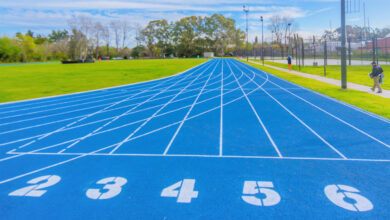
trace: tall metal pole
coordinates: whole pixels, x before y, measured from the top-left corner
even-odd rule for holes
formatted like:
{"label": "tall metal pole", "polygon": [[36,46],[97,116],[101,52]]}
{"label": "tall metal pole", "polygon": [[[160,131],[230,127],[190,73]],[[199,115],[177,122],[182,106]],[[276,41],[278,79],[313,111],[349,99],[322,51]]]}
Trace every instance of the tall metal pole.
{"label": "tall metal pole", "polygon": [[249,40],[248,27],[248,17],[249,7],[246,7],[244,4],[243,9],[244,13],[245,11],[246,17],[246,32],[247,36],[246,49],[246,54],[247,62],[249,61],[248,52],[248,44]]}
{"label": "tall metal pole", "polygon": [[341,0],[341,44],[341,88],[343,89],[347,89],[347,72],[346,53],[346,33],[345,29],[346,21],[346,13],[345,8],[346,10],[345,0]]}
{"label": "tall metal pole", "polygon": [[264,65],[264,24],[263,26],[264,22],[263,17],[262,15],[260,19],[262,23],[262,45],[261,52],[263,67]]}
{"label": "tall metal pole", "polygon": [[273,62],[274,60],[273,45],[273,36],[274,32],[272,29],[271,38],[271,56]]}

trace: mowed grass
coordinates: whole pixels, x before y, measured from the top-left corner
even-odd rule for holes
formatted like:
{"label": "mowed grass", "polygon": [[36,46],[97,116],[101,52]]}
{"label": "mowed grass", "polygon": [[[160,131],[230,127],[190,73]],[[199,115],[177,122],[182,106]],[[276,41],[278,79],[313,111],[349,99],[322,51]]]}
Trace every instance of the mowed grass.
{"label": "mowed grass", "polygon": [[[373,86],[373,81],[369,78],[368,73],[370,73],[372,68],[370,65],[366,65],[362,66],[347,66],[347,81],[358,84],[369,86]],[[341,80],[341,65],[330,65],[325,68],[327,69],[326,73],[326,77]],[[310,74],[324,76],[324,66],[318,66],[316,67],[312,66],[301,66],[300,72],[308,73]],[[265,65],[266,64],[286,69],[288,69],[288,64],[283,64],[270,61],[265,61]],[[390,89],[390,81],[385,77],[384,84],[381,85],[383,89]],[[390,75],[385,73],[390,71],[390,65],[380,65],[384,70],[384,75]],[[299,71],[299,67],[295,65],[291,65],[293,70]],[[259,60],[252,60],[258,62],[262,62]]]}
{"label": "mowed grass", "polygon": [[144,81],[170,76],[183,71],[207,61],[204,59],[167,59],[165,60],[135,60],[113,61],[106,61],[89,64],[72,64],[66,65],[58,63],[52,64],[39,64],[8,66],[0,66],[0,102],[4,102],[20,100],[64,94],[91,90],[134,83]]}
{"label": "mowed grass", "polygon": [[307,88],[337,99],[353,105],[368,111],[382,116],[386,118],[390,119],[390,103],[389,99],[378,96],[364,92],[359,91],[355,90],[342,90],[337,86],[329,84],[319,81],[276,70],[271,68],[256,64],[250,63],[243,61],[245,63],[252,66],[265,71],[279,77]]}

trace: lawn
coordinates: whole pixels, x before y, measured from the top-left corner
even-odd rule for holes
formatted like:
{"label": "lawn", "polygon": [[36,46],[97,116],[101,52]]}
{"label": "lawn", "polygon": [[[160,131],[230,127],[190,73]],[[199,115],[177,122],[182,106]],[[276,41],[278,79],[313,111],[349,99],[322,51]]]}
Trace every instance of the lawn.
{"label": "lawn", "polygon": [[291,74],[260,65],[246,62],[243,62],[272,74],[279,77],[300,85],[310,89],[334,98],[345,102],[351,104],[360,108],[387,118],[390,119],[390,103],[389,99],[388,99],[368,93],[350,89],[346,91],[347,90],[342,90],[337,86],[329,84],[319,81]]}
{"label": "lawn", "polygon": [[16,65],[18,66],[0,66],[0,102],[3,102],[58,95],[91,90],[134,83],[144,81],[170,76],[188,69],[206,61],[205,59],[168,59],[166,60],[133,60],[97,62],[92,64],[76,64],[66,65],[58,63],[46,64]]}
{"label": "lawn", "polygon": [[[371,71],[372,67],[368,65],[363,66],[347,66],[347,78],[348,82],[356,83],[362,85],[373,86],[373,81],[367,76]],[[337,65],[328,65],[327,68],[327,73],[326,77],[337,79],[341,80],[341,66]],[[324,66],[318,66],[316,67],[312,66],[305,66],[301,68],[301,72],[317,75],[324,76]],[[288,65],[274,62],[270,61],[265,61],[266,64],[286,69],[288,69]],[[382,86],[383,89],[390,89],[390,80],[385,78],[384,83]],[[380,65],[384,68],[384,73],[386,76],[386,72],[390,72],[390,65]],[[299,67],[293,64],[292,69],[298,71],[299,71]],[[252,60],[258,62],[262,62],[259,60]]]}

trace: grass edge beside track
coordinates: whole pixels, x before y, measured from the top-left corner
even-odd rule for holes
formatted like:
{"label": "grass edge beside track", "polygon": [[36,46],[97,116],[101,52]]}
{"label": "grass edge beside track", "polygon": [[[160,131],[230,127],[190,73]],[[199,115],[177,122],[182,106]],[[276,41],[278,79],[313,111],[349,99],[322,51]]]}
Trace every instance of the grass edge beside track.
{"label": "grass edge beside track", "polygon": [[260,64],[255,64],[241,60],[238,60],[259,69],[304,87],[320,93],[363,109],[372,113],[379,115],[388,119],[390,119],[390,103],[388,99],[378,96],[364,92],[359,91],[351,89],[347,90],[342,90],[337,86],[326,83],[320,81],[299,76],[280,71],[267,67],[263,66]]}
{"label": "grass edge beside track", "polygon": [[[56,64],[4,66],[0,67],[0,104],[5,104],[20,101],[25,101],[63,95],[68,95],[76,93],[85,92],[140,83],[172,76],[189,70],[208,61],[205,59],[168,59],[166,60],[149,60],[145,61],[139,60],[135,60],[98,62],[94,64],[74,64],[70,65]],[[56,75],[51,73],[57,68],[61,68]]]}

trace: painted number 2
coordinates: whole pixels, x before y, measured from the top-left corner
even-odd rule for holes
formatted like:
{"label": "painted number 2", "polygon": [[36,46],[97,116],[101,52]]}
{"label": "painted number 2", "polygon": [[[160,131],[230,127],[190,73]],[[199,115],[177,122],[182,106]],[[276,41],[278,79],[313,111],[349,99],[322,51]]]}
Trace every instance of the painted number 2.
{"label": "painted number 2", "polygon": [[[87,197],[91,199],[99,200],[108,199],[112,198],[116,196],[121,192],[122,188],[122,186],[126,184],[127,182],[128,181],[124,178],[120,177],[110,177],[98,181],[97,184],[102,184],[106,185],[102,188],[105,190],[97,189],[88,189],[86,193]],[[101,191],[107,191],[103,193]]]}
{"label": "painted number 2", "polygon": [[10,193],[9,192],[9,196],[21,196],[36,197],[40,197],[48,191],[46,190],[41,190],[43,189],[54,185],[58,183],[61,179],[59,176],[53,175],[46,175],[48,176],[43,176],[35,178],[27,182],[29,184],[35,184],[14,191]]}
{"label": "painted number 2", "polygon": [[[246,202],[252,205],[259,206],[273,206],[279,203],[281,199],[279,194],[277,192],[272,189],[274,187],[272,182],[258,181],[245,181],[244,183],[243,194],[242,199]],[[255,195],[259,193],[264,194],[266,198],[262,199],[258,198]]]}
{"label": "painted number 2", "polygon": [[[331,202],[340,207],[351,211],[360,211],[360,212],[372,210],[374,206],[373,205],[367,198],[357,193],[361,192],[360,191],[353,187],[344,185],[327,185],[324,190],[326,195]],[[350,203],[345,200],[346,198],[351,199],[355,201],[355,203]]]}
{"label": "painted number 2", "polygon": [[198,191],[194,191],[195,181],[194,179],[185,179],[183,180],[178,182],[162,190],[161,197],[177,197],[177,202],[180,203],[191,203],[192,198],[197,198],[198,196]]}

